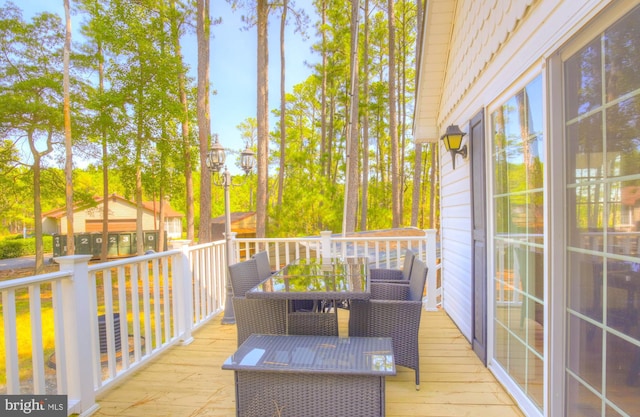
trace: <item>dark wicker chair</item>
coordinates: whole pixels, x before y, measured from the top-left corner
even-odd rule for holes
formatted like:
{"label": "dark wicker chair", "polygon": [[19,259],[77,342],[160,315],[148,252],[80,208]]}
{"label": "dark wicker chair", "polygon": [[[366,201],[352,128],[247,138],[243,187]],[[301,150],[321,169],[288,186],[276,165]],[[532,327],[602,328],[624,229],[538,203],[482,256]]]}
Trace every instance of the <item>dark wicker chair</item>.
{"label": "dark wicker chair", "polygon": [[332,336],[338,336],[338,325],[337,312],[307,312],[298,311],[289,313],[288,322],[288,333],[294,335],[309,335]]}
{"label": "dark wicker chair", "polygon": [[232,299],[237,330],[237,345],[239,346],[252,334],[286,334],[287,312],[287,305],[286,300],[250,299],[245,298],[245,293],[261,281],[258,275],[256,260],[252,259],[229,266],[229,274],[234,294]]}
{"label": "dark wicker chair", "polygon": [[252,258],[255,259],[257,267],[257,272],[260,280],[263,280],[273,273],[270,264],[268,254],[266,251],[262,251],[253,255]]}
{"label": "dark wicker chair", "polygon": [[415,253],[407,248],[404,253],[403,269],[374,268],[370,269],[370,277],[371,281],[403,281],[408,282],[415,257]]}
{"label": "dark wicker chair", "polygon": [[246,292],[260,283],[261,280],[258,271],[257,263],[255,259],[251,259],[246,261],[240,262],[229,266],[229,274],[234,295],[244,297]]}
{"label": "dark wicker chair", "polygon": [[243,297],[233,297],[233,302],[237,332],[237,346],[239,346],[252,334],[286,334],[287,308],[286,300],[250,299]]}
{"label": "dark wicker chair", "polygon": [[408,284],[394,283],[372,283],[372,300],[352,300],[351,305],[349,323],[349,336],[382,337],[392,337],[393,346],[396,365],[407,367],[415,371],[416,389],[419,389],[419,357],[418,334],[422,310],[422,301],[427,273],[427,267],[423,261],[415,259]]}

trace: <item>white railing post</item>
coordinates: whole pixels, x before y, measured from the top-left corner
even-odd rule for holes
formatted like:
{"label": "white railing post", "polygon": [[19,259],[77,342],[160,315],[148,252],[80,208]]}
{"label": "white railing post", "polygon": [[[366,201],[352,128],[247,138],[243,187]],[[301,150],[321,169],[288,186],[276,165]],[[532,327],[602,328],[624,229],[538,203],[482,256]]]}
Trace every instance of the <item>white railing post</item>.
{"label": "white railing post", "polygon": [[425,308],[428,311],[437,311],[437,299],[438,293],[437,289],[436,250],[437,250],[436,233],[436,229],[425,229],[426,237],[426,264],[428,268],[427,281],[427,300]]}
{"label": "white railing post", "polygon": [[88,415],[96,411],[99,407],[95,401],[92,352],[91,343],[87,343],[87,335],[92,334],[91,327],[91,316],[97,313],[90,308],[90,292],[88,266],[91,255],[74,255],[54,258],[60,266],[60,271],[72,271],[72,278],[63,280],[61,284],[63,301],[59,304],[62,310],[63,328],[55,331],[63,331],[64,335],[63,342],[64,346],[60,347],[64,352],[67,378],[67,386],[63,388],[68,396],[69,412]]}
{"label": "white railing post", "polygon": [[322,231],[320,232],[321,238],[321,255],[323,259],[330,259],[332,256],[331,240],[332,232],[330,231]]}
{"label": "white railing post", "polygon": [[238,232],[230,232],[230,236],[228,242],[227,248],[226,248],[229,252],[228,256],[229,264],[230,265],[237,263],[236,250],[235,250],[237,243],[236,239],[237,233]]}
{"label": "white railing post", "polygon": [[191,330],[193,326],[193,306],[192,273],[189,257],[189,248],[190,240],[176,240],[172,242],[172,248],[181,251],[181,262],[179,262],[175,269],[176,275],[174,283],[177,319],[176,328],[178,337],[183,345],[189,345],[193,340]]}

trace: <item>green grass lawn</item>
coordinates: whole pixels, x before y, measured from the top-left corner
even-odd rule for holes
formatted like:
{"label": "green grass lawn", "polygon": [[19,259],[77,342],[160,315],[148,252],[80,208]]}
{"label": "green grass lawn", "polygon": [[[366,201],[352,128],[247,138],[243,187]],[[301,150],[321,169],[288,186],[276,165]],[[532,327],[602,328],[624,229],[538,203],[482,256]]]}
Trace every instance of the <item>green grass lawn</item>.
{"label": "green grass lawn", "polygon": [[[32,378],[32,337],[29,292],[26,288],[15,291],[16,305],[17,336],[18,348],[18,357],[21,382]],[[51,283],[40,284],[40,290],[42,335],[45,365],[54,352],[55,348],[54,316]],[[150,315],[151,335],[145,335],[143,295],[143,288],[142,281],[138,282],[138,305],[140,313],[140,330],[147,343],[154,344],[156,331],[155,324],[154,295],[153,281],[150,270],[149,288],[150,300]],[[0,381],[0,385],[6,385],[6,361],[4,320],[0,318]],[[126,267],[125,287],[128,321],[128,333],[133,334],[131,277],[130,270]],[[96,285],[98,308],[97,315],[104,314],[105,310],[104,301],[104,289],[102,273],[98,273],[96,280]],[[113,312],[120,312],[116,272],[115,268],[112,272],[113,304]],[[161,329],[164,325],[164,313],[165,309],[161,307],[160,313]],[[161,284],[158,302],[163,302],[163,289]],[[51,369],[46,368],[46,371],[55,372]],[[171,281],[168,287],[171,288]],[[2,313],[4,315],[4,305]],[[163,335],[163,339],[167,336]]]}

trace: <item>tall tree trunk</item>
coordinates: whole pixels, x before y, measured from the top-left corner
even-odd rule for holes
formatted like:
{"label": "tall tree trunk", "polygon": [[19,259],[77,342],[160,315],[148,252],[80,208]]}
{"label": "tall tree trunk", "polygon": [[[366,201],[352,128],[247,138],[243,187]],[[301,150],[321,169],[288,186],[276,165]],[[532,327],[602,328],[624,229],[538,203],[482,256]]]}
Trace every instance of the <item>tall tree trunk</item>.
{"label": "tall tree trunk", "polygon": [[191,146],[189,135],[189,111],[187,97],[185,77],[185,67],[183,64],[183,57],[181,52],[180,37],[177,20],[178,14],[175,0],[171,0],[171,5],[174,10],[172,15],[171,26],[173,45],[176,57],[179,59],[178,82],[178,92],[183,113],[181,124],[182,143],[183,149],[182,149],[185,165],[184,171],[185,181],[186,203],[187,239],[191,241],[195,240],[195,225],[194,202],[193,179],[192,173],[193,169]]}
{"label": "tall tree trunk", "polygon": [[200,209],[199,242],[203,243],[211,241],[211,174],[205,163],[210,143],[210,115],[209,92],[209,79],[210,33],[209,0],[197,0],[197,33],[198,55],[197,108],[198,132],[201,171],[200,186]]}
{"label": "tall tree trunk", "polygon": [[136,214],[136,254],[140,256],[143,252],[143,245],[144,241],[143,236],[143,200],[142,177],[142,142],[143,138],[142,123],[142,117],[138,115],[138,130],[135,147],[135,192]]}
{"label": "tall tree trunk", "polygon": [[[411,226],[416,227],[418,226],[418,221],[420,205],[420,182],[422,166],[422,145],[416,142],[415,143],[415,153],[412,192]],[[416,63],[414,85],[416,87],[419,76],[419,70],[421,51],[421,37],[423,29],[423,15],[422,0],[416,0],[416,58],[415,63]],[[416,139],[414,136],[414,142]]]}
{"label": "tall tree trunk", "polygon": [[158,224],[158,235],[156,241],[156,248],[158,252],[164,251],[165,240],[164,236],[165,232],[165,217],[166,215],[164,183],[165,164],[165,158],[161,156],[160,168],[161,172],[161,183],[159,189],[159,201]]}
{"label": "tall tree trunk", "polygon": [[363,113],[362,168],[362,194],[361,219],[360,230],[367,230],[368,201],[369,169],[369,116],[368,112],[369,94],[369,79],[368,75],[369,69],[369,59],[368,55],[369,51],[369,0],[365,0],[364,5],[364,31],[363,72],[364,76],[363,83],[363,101],[365,105]]}
{"label": "tall tree trunk", "polygon": [[351,46],[350,69],[351,73],[350,88],[350,103],[349,124],[347,136],[346,155],[345,202],[343,224],[343,234],[355,231],[358,196],[358,147],[359,125],[358,121],[359,105],[358,56],[359,9],[359,0],[352,0],[351,31]]}
{"label": "tall tree trunk", "polygon": [[379,107],[377,107],[375,117],[375,137],[374,137],[376,145],[376,152],[375,156],[376,162],[375,166],[376,172],[376,181],[384,185],[386,181],[385,172],[385,168],[382,162],[383,158],[382,151],[382,146],[381,142],[380,131],[381,117]]}
{"label": "tall tree trunk", "polygon": [[257,72],[257,132],[258,136],[257,163],[257,196],[256,219],[256,237],[261,238],[266,237],[266,232],[268,184],[268,148],[269,136],[268,113],[268,31],[267,27],[268,19],[268,4],[267,0],[258,0],[257,3]]}
{"label": "tall tree trunk", "polygon": [[[35,261],[35,273],[36,275],[44,273],[44,255],[43,248],[42,223],[41,190],[41,158],[37,152],[33,154],[34,156],[33,174],[34,176],[34,220],[35,248],[36,252]],[[73,235],[67,237],[67,246],[69,241],[73,241]]]}
{"label": "tall tree trunk", "polygon": [[102,136],[102,166],[103,188],[103,210],[102,217],[103,215],[102,226],[102,244],[100,257],[101,261],[106,261],[108,257],[108,249],[109,239],[108,235],[109,215],[109,200],[108,159],[108,150],[106,133],[103,127]]}
{"label": "tall tree trunk", "polygon": [[69,78],[70,66],[71,38],[71,20],[69,0],[64,0],[65,20],[66,24],[64,50],[63,55],[63,109],[65,140],[65,173],[66,185],[65,189],[66,203],[67,231],[67,255],[73,255],[75,251],[74,236],[73,217],[73,174],[72,151],[71,113],[70,108],[70,82]]}
{"label": "tall tree trunk", "polygon": [[[101,132],[102,162],[103,191],[102,236],[102,241],[100,258],[103,262],[107,260],[108,256],[108,250],[109,240],[108,236],[109,214],[109,179],[108,172],[109,168],[108,153],[108,142],[106,126],[104,120],[101,120],[100,128]],[[97,50],[99,85],[99,93],[100,97],[104,97],[104,59],[102,42],[98,40]],[[103,113],[107,111],[104,107],[100,107]]]}
{"label": "tall tree trunk", "polygon": [[146,133],[143,120],[145,111],[144,106],[144,80],[143,73],[145,72],[141,45],[138,43],[137,55],[139,68],[136,105],[135,104],[136,120],[135,155],[134,159],[135,177],[135,192],[136,214],[136,254],[140,256],[143,252],[143,197],[142,174],[142,152],[143,142],[146,136]]}
{"label": "tall tree trunk", "polygon": [[400,153],[399,174],[400,178],[399,199],[399,210],[401,218],[400,223],[405,225],[404,218],[404,200],[406,177],[404,168],[405,166],[406,146],[407,142],[406,135],[406,127],[407,79],[407,73],[406,69],[407,55],[406,39],[407,33],[407,4],[402,6],[402,27],[400,44],[398,50],[400,51],[399,73],[400,82],[398,83],[400,120],[399,124],[400,128]]}
{"label": "tall tree trunk", "polygon": [[[333,94],[329,98],[329,119],[328,134],[326,146],[327,162],[327,177],[330,182],[335,181],[336,176],[332,174],[333,156],[333,141],[334,135],[335,113],[335,98]],[[333,84],[331,81],[331,87]]]}
{"label": "tall tree trunk", "polygon": [[394,0],[388,0],[388,16],[389,46],[388,86],[389,90],[389,127],[391,147],[391,174],[392,196],[392,228],[399,228],[401,223],[400,200],[400,188],[399,157],[397,123],[397,117],[396,86],[395,67],[396,69],[395,46],[395,25]]}
{"label": "tall tree trunk", "polygon": [[438,160],[437,155],[438,143],[431,143],[431,155],[430,178],[430,182],[431,186],[430,191],[430,198],[431,203],[430,214],[430,228],[440,229],[438,222],[439,216],[437,216],[439,205],[439,194],[437,174],[438,170]]}
{"label": "tall tree trunk", "polygon": [[[433,185],[430,180],[430,170],[431,164],[427,164],[427,159],[430,157],[428,152],[424,159],[424,164],[422,164],[422,172],[420,173],[421,183],[421,197],[418,227],[424,229],[426,226],[428,219],[430,227],[432,227],[431,220],[431,213],[435,198],[431,197],[430,193],[433,191]],[[429,218],[425,219],[428,214]]]}
{"label": "tall tree trunk", "polygon": [[[165,214],[163,198],[165,194],[164,190],[167,183],[166,161],[167,157],[166,146],[158,146],[159,154],[159,182],[157,183],[158,189],[158,209],[156,218],[155,201],[155,188],[156,184],[154,184],[153,200],[154,206],[154,226],[153,230],[158,232],[155,243],[157,251],[161,251],[164,243],[164,218]],[[161,2],[159,7],[160,11],[160,51],[163,56],[167,53],[166,48],[165,15],[165,3]],[[174,42],[174,53],[178,60],[178,80],[179,88],[178,93],[180,96],[180,76],[182,72],[182,59],[179,42],[177,42],[177,50]],[[176,21],[177,17],[177,13],[170,13],[171,19],[169,23],[170,29],[170,37],[174,39],[177,34],[177,26]],[[161,136],[159,142],[163,143],[168,141],[168,125],[167,121],[162,121]],[[162,108],[166,107],[165,98],[161,97],[161,104]],[[170,7],[175,8],[173,1]]]}
{"label": "tall tree trunk", "polygon": [[322,168],[321,172],[328,177],[330,176],[330,157],[327,157],[327,125],[326,121],[327,105],[327,56],[326,45],[327,45],[325,24],[326,26],[326,11],[327,7],[326,0],[323,0],[322,5],[321,19],[322,25],[322,38],[321,42],[322,48],[321,52],[322,58],[322,69],[321,100],[321,146],[320,151]]}
{"label": "tall tree trunk", "polygon": [[418,226],[418,219],[420,203],[420,180],[421,176],[422,160],[422,145],[419,143],[415,143],[415,156],[413,176],[412,196],[411,219],[411,226],[416,227]]}
{"label": "tall tree trunk", "polygon": [[[385,157],[385,150],[383,147],[383,141],[381,133],[383,130],[383,116],[381,106],[376,106],[376,132],[377,156],[376,164],[379,176],[378,181],[385,186],[388,181],[388,176],[389,164]],[[378,65],[379,69],[378,78],[381,82],[384,78],[384,69],[383,65]],[[379,48],[378,53],[378,62],[383,62],[385,58],[383,51],[383,48]],[[385,199],[385,205],[389,201]]]}
{"label": "tall tree trunk", "polygon": [[286,105],[285,82],[285,30],[288,4],[288,0],[283,0],[283,9],[281,18],[280,33],[280,56],[281,60],[280,95],[281,100],[280,107],[280,162],[277,204],[279,207],[282,203],[282,198],[284,185],[285,169],[285,156],[286,134]]}

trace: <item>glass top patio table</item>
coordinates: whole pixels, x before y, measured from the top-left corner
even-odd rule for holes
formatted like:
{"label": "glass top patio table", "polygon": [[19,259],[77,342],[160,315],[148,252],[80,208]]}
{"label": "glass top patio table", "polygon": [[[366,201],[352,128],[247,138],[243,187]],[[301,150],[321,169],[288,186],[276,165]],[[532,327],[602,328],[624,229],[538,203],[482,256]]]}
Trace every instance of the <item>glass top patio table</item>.
{"label": "glass top patio table", "polygon": [[298,259],[274,274],[246,293],[247,298],[291,299],[296,300],[349,299],[370,299],[370,289],[368,280],[369,274],[369,262],[367,257],[348,257],[350,258],[310,259]]}

